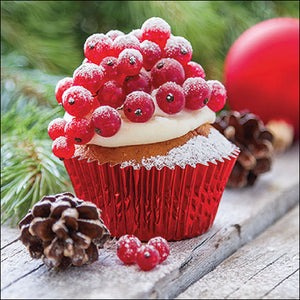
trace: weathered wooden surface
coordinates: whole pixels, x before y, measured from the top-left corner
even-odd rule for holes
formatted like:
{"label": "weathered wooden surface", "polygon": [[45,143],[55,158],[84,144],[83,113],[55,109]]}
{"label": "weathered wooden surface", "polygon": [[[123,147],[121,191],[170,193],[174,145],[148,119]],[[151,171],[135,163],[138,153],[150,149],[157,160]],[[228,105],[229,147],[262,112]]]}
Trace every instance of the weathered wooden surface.
{"label": "weathered wooden surface", "polygon": [[214,225],[208,232],[199,237],[182,241],[170,243],[171,251],[169,258],[165,262],[149,272],[140,271],[137,265],[125,266],[116,257],[115,241],[113,240],[106,244],[105,249],[101,250],[99,260],[91,265],[82,267],[73,267],[63,272],[50,271],[38,260],[31,259],[26,249],[19,241],[13,242],[19,234],[18,229],[1,228],[1,298],[53,298],[107,298],[174,298],[184,291],[189,286],[212,270],[242,246],[252,240],[299,202],[299,146],[297,145],[288,152],[275,160],[272,171],[260,177],[256,185],[250,188],[225,190]]}
{"label": "weathered wooden surface", "polygon": [[239,249],[231,256],[224,261],[211,272],[198,281],[175,299],[240,299],[244,298],[251,299],[299,299],[299,206],[296,207],[255,239],[251,242]]}

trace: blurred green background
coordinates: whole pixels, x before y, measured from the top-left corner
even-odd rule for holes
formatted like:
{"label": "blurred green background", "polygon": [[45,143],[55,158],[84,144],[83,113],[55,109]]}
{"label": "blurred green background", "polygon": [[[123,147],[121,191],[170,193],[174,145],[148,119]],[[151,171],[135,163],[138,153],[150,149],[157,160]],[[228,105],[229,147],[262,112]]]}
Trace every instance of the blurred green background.
{"label": "blurred green background", "polygon": [[206,72],[206,79],[216,79],[222,81],[223,64],[227,53],[236,38],[253,25],[264,20],[277,17],[299,17],[299,1],[1,1],[1,208],[2,222],[12,217],[17,220],[25,214],[29,208],[45,194],[72,190],[62,162],[51,154],[51,141],[47,133],[47,126],[52,119],[63,115],[63,109],[57,105],[54,95],[55,84],[65,76],[72,76],[74,69],[78,67],[84,58],[83,45],[88,36],[97,32],[105,33],[113,28],[128,33],[133,29],[140,28],[144,21],[153,16],[158,16],[164,19],[170,24],[173,34],[183,36],[190,41],[193,47],[193,60],[201,64]]}

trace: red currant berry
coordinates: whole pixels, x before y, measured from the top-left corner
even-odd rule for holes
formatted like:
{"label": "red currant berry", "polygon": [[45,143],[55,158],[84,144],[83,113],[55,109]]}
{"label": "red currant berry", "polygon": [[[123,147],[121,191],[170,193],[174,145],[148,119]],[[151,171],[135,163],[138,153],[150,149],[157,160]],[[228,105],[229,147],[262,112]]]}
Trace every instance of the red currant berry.
{"label": "red currant berry", "polygon": [[139,74],[143,64],[143,57],[139,50],[133,49],[124,49],[120,54],[118,58],[118,68],[120,72],[127,75],[128,76],[133,76]]}
{"label": "red currant berry", "polygon": [[57,83],[55,90],[55,96],[58,103],[61,104],[62,102],[62,96],[65,91],[73,85],[73,78],[71,77],[67,77],[62,79]]}
{"label": "red currant berry", "polygon": [[74,71],[73,76],[74,86],[77,85],[82,86],[88,90],[94,95],[100,88],[103,84],[104,76],[104,74],[102,70],[98,65],[91,63],[86,63],[81,65]]}
{"label": "red currant berry", "polygon": [[173,82],[167,82],[165,83],[159,87],[156,93],[156,101],[160,109],[166,113],[171,114],[175,114],[182,110],[184,108],[185,104],[185,100],[184,91],[182,87],[177,84]]}
{"label": "red currant berry", "polygon": [[162,58],[155,64],[151,70],[151,74],[152,84],[153,85],[155,89],[166,82],[171,81],[181,85],[183,84],[185,77],[185,75],[183,67],[177,60],[170,58]]}
{"label": "red currant berry", "polygon": [[109,57],[105,57],[100,64],[100,68],[101,67],[104,74],[105,81],[110,80],[117,79],[119,76],[119,72],[117,64],[118,61],[117,58],[110,56]]}
{"label": "red currant berry", "polygon": [[160,48],[156,43],[146,40],[140,44],[141,49],[141,53],[143,56],[143,65],[146,70],[151,70],[151,69],[157,61],[161,58],[162,54],[162,52]]}
{"label": "red currant berry", "polygon": [[150,245],[142,245],[137,251],[136,261],[140,268],[145,271],[148,271],[152,269],[157,266],[160,260],[160,255],[158,251],[154,246]]}
{"label": "red currant berry", "polygon": [[88,37],[84,45],[84,53],[86,58],[92,62],[98,65],[99,65],[103,58],[107,56],[110,56],[112,52],[112,47],[113,43],[111,39],[103,34],[101,33],[97,33]]}
{"label": "red currant berry", "polygon": [[63,97],[63,103],[62,101],[63,106],[67,113],[68,113],[73,116],[78,117],[80,118],[85,116],[94,108],[95,102],[94,98],[91,93],[91,92],[81,86],[73,86],[64,92]]}
{"label": "red currant berry", "polygon": [[93,112],[92,116],[92,120],[94,127],[95,132],[99,135],[105,137],[110,137],[116,134],[119,130],[121,126],[121,117],[118,111],[115,109],[109,106],[100,106]]}
{"label": "red currant berry", "polygon": [[128,35],[120,36],[119,36],[114,40],[113,45],[114,56],[117,57],[123,50],[128,49],[133,49],[140,50],[140,43],[138,39],[133,35],[126,34]]}
{"label": "red currant berry", "polygon": [[191,78],[193,77],[189,78],[184,82],[183,87],[185,95],[186,102],[185,107],[192,110],[196,110],[201,108],[207,104],[210,96],[210,89],[207,83],[203,78],[199,77],[197,77]]}
{"label": "red currant berry", "polygon": [[159,263],[161,263],[166,260],[169,255],[170,251],[169,245],[166,239],[165,239],[161,237],[154,237],[148,241],[148,245],[151,245],[155,247],[158,251],[160,255],[160,259]]}
{"label": "red currant berry", "polygon": [[91,120],[84,118],[73,118],[71,121],[66,124],[65,129],[65,136],[70,139],[73,143],[78,144],[85,144],[89,142],[92,138],[94,134],[94,128],[92,123]]}
{"label": "red currant berry", "polygon": [[123,86],[126,95],[129,94],[134,91],[143,91],[147,93],[150,93],[151,91],[151,79],[149,75],[145,72],[141,71],[138,75],[132,76],[127,76],[125,79]]}
{"label": "red currant berry", "polygon": [[49,137],[54,141],[56,139],[61,136],[64,136],[64,130],[66,123],[66,121],[62,118],[56,118],[49,123],[48,127],[47,131],[48,130]]}
{"label": "red currant berry", "polygon": [[137,251],[142,245],[141,241],[136,237],[133,235],[126,234],[121,237],[120,238],[117,242],[117,254],[120,260],[126,264],[130,264],[135,262],[136,260]]}
{"label": "red currant berry", "polygon": [[75,146],[73,142],[67,138],[63,136],[60,136],[53,141],[52,146],[52,151],[54,155],[61,159],[67,158],[66,159],[70,158],[74,155],[75,151]]}
{"label": "red currant berry", "polygon": [[142,32],[142,36],[143,40],[148,40],[154,42],[159,45],[161,49],[163,49],[165,45],[171,34],[171,28],[169,24],[165,21],[162,19],[158,17],[153,17],[151,18],[150,18],[144,22],[141,28]]}
{"label": "red currant berry", "polygon": [[140,41],[138,42],[142,42],[142,30],[140,29],[136,29],[132,30],[129,34],[129,35],[133,35]]}
{"label": "red currant berry", "polygon": [[105,35],[108,37],[113,41],[119,36],[123,36],[125,35],[122,31],[118,30],[112,30],[108,31]]}
{"label": "red currant berry", "polygon": [[112,80],[105,83],[99,93],[97,97],[100,106],[104,105],[108,105],[114,108],[118,108],[118,107],[122,106],[126,96],[124,91],[121,85],[115,81],[113,80]]}
{"label": "red currant berry", "polygon": [[226,90],[223,84],[220,82],[216,80],[211,80],[207,81],[208,86],[209,85],[211,92],[210,98],[208,103],[208,107],[215,112],[216,112],[222,109],[224,106],[226,102],[227,95]]}
{"label": "red currant berry", "polygon": [[139,123],[143,123],[149,120],[152,116],[155,110],[155,105],[153,100],[151,96],[148,94],[144,92],[140,91],[136,91],[131,93],[126,97],[124,104],[123,109],[126,116],[130,121]]}
{"label": "red currant berry", "polygon": [[182,65],[186,65],[190,61],[192,57],[193,51],[192,47],[189,41],[184,38],[180,36],[173,36],[168,39],[168,40],[165,46],[164,51],[164,57],[174,58],[175,59],[179,61]]}
{"label": "red currant berry", "polygon": [[192,77],[200,77],[204,79],[206,75],[204,70],[202,66],[196,62],[190,61],[184,66],[185,74],[185,79]]}

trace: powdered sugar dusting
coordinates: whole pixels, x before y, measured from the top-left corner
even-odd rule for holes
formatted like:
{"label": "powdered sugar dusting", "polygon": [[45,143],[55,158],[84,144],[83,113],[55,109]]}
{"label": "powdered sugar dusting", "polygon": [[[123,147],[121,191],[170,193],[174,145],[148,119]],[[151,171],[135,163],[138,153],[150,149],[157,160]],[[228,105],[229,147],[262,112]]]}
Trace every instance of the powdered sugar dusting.
{"label": "powdered sugar dusting", "polygon": [[229,159],[229,156],[235,154],[236,146],[230,142],[222,135],[217,130],[212,128],[208,136],[209,137],[201,136],[196,136],[181,146],[171,150],[164,156],[153,156],[143,159],[141,163],[137,163],[136,161],[126,161],[121,164],[121,168],[124,168],[128,166],[132,166],[137,169],[144,167],[149,170],[154,167],[160,170],[164,167],[172,169],[177,165],[183,168],[187,165],[194,167],[199,163],[204,165],[208,165],[208,161],[215,164],[217,160],[222,162],[224,158]]}

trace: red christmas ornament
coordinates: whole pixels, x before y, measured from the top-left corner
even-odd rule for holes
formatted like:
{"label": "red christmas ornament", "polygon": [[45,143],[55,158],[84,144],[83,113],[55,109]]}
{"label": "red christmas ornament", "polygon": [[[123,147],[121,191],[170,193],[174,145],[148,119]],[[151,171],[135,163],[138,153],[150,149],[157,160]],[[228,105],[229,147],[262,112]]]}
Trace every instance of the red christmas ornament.
{"label": "red christmas ornament", "polygon": [[274,18],[259,23],[246,30],[234,43],[228,53],[225,61],[224,76],[224,80],[227,91],[229,107],[233,110],[242,110],[246,109],[258,115],[266,124],[271,120],[283,120],[291,124],[294,128],[295,139],[299,139],[299,19],[291,18]]}

